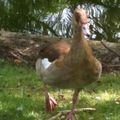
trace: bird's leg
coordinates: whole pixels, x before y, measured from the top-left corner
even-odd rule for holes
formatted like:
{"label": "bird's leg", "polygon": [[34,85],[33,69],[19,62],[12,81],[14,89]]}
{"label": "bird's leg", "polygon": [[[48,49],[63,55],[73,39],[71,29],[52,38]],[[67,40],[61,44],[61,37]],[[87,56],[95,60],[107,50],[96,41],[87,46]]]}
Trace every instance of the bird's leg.
{"label": "bird's leg", "polygon": [[47,112],[53,111],[55,108],[57,104],[56,100],[52,97],[50,95],[48,91],[48,89],[46,85],[44,86],[45,90],[45,106],[46,104],[45,108]]}
{"label": "bird's leg", "polygon": [[67,118],[66,120],[74,120],[74,113],[75,105],[76,105],[79,93],[80,90],[75,90],[74,95],[73,93],[72,103],[72,107],[70,112],[68,113]]}

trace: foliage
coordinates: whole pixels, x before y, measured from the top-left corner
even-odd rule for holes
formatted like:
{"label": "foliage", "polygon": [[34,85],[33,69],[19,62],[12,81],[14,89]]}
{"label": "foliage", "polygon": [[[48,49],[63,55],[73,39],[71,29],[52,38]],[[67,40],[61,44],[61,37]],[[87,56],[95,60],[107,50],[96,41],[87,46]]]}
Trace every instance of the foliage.
{"label": "foliage", "polygon": [[[17,66],[0,59],[0,112],[0,120],[45,120],[49,118],[53,115],[58,111],[69,109],[70,109],[71,103],[71,96],[73,92],[70,90],[63,90],[59,91],[59,90],[52,87],[49,88],[51,93],[53,94],[59,103],[59,105],[54,113],[45,113],[44,110],[44,101],[43,94],[42,83],[36,76],[34,70],[31,69],[26,67],[26,68],[19,65]],[[77,107],[77,108],[88,107],[93,107],[97,109],[96,111],[92,113],[86,112],[79,112],[81,113],[75,115],[77,119],[88,120],[97,120],[95,119],[104,120],[119,120],[120,116],[120,74],[118,73],[110,73],[112,74],[108,74],[102,75],[101,81],[98,85],[94,84],[81,91],[78,102]],[[60,99],[62,98],[58,95],[61,94],[59,93],[64,94],[65,99]],[[93,89],[94,87],[95,92],[91,92],[91,88]]]}
{"label": "foliage", "polygon": [[79,5],[84,5],[88,10],[90,14],[90,21],[91,27],[90,25],[91,31],[91,38],[94,39],[99,39],[97,40],[105,39],[109,41],[112,41],[119,40],[120,36],[120,22],[119,24],[120,18],[120,13],[119,15],[120,8],[120,4],[119,0],[90,0],[92,1],[86,0],[50,0],[45,0],[47,1],[41,0],[19,0],[21,1],[15,0],[0,0],[0,26],[1,30],[2,28],[6,30],[15,31],[27,32],[38,33],[48,35],[52,35],[66,37],[70,37],[72,36],[71,17],[74,9]]}
{"label": "foliage", "polygon": [[21,1],[15,0],[0,0],[0,28],[3,29],[18,32],[18,31],[23,32],[27,32],[38,33],[48,35],[52,35],[66,37],[72,37],[72,29],[71,25],[72,17],[73,10],[79,5],[83,5],[89,12],[90,16],[90,25],[92,36],[91,34],[91,39],[99,39],[97,40],[105,39],[109,41],[114,41],[119,40],[120,36],[120,13],[119,15],[120,7],[120,1],[118,0],[66,0],[19,0]]}

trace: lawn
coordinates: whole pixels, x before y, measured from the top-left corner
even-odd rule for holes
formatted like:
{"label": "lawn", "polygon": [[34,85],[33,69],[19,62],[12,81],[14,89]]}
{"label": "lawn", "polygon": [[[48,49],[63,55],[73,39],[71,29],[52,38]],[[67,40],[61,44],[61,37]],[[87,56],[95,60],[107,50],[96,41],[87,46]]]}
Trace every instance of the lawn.
{"label": "lawn", "polygon": [[[62,110],[66,110],[70,109],[71,103],[71,99],[73,92],[72,90],[60,90],[56,88],[50,87],[49,87],[51,94],[53,94],[59,103],[59,104],[55,112],[51,113],[46,113],[44,110],[44,103],[43,86],[42,82],[38,79],[36,75],[34,70],[32,68],[24,67],[20,65],[15,65],[0,59],[0,120],[47,120],[52,116],[58,112]],[[79,112],[76,116],[76,120],[120,120],[120,76],[119,72],[113,72],[115,73],[107,74],[103,74],[101,78],[101,83],[97,84],[99,85],[94,84],[88,87],[81,91],[79,98],[78,103],[76,107],[78,108],[82,108],[91,107],[96,108],[96,111],[92,112]],[[59,94],[64,94],[65,99],[62,99]],[[93,88],[94,88],[94,92],[91,92]],[[60,120],[59,117],[58,120]]]}

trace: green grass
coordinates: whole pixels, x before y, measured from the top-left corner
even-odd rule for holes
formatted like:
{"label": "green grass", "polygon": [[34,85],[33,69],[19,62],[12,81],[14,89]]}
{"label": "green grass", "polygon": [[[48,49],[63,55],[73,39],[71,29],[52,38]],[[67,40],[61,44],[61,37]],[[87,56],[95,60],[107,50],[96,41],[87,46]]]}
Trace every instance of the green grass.
{"label": "green grass", "polygon": [[[44,110],[44,103],[43,86],[42,82],[36,77],[35,72],[35,71],[29,68],[21,66],[17,66],[13,64],[11,64],[0,59],[0,120],[47,120],[56,112],[58,112],[62,110],[70,109],[71,103],[71,99],[73,92],[74,91],[68,90],[63,90],[59,91],[59,90],[52,87],[49,88],[51,93],[52,94],[53,94],[59,103],[58,107],[54,113],[46,113]],[[78,114],[76,114],[76,119],[79,120],[119,120],[120,118],[120,74],[116,72],[116,73],[102,75],[101,81],[97,86],[94,84],[87,88],[80,93],[78,103],[76,107],[79,108],[88,107],[92,107],[96,108],[96,111],[92,112],[81,112]],[[59,92],[65,93],[64,94],[65,100],[61,100],[59,96]],[[95,89],[95,92],[88,92],[86,91],[90,91],[91,86]]]}

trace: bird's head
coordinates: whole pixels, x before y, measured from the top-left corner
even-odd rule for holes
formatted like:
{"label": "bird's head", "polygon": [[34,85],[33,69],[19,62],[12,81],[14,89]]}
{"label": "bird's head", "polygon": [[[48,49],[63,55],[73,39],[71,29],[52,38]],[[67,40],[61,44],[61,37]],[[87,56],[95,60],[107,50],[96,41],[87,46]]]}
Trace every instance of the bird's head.
{"label": "bird's head", "polygon": [[75,27],[82,28],[82,31],[85,36],[90,36],[89,25],[88,24],[89,20],[88,17],[88,13],[86,12],[87,11],[82,8],[76,8],[74,12],[74,23]]}
{"label": "bird's head", "polygon": [[74,15],[76,23],[77,24],[80,26],[84,24],[87,24],[88,22],[88,15],[86,11],[87,10],[85,10],[82,8],[76,8],[74,12]]}

